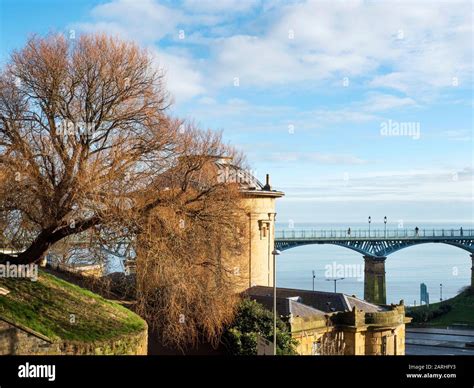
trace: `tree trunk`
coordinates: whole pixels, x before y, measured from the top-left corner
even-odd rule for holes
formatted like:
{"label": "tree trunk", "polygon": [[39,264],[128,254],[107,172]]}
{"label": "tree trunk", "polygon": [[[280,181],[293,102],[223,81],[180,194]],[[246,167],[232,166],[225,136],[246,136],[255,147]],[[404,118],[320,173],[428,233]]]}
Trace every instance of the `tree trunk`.
{"label": "tree trunk", "polygon": [[4,264],[7,262],[14,264],[27,264],[39,262],[52,245],[67,236],[80,233],[98,224],[99,222],[99,218],[92,218],[90,219],[81,221],[73,228],[66,226],[56,230],[56,227],[52,227],[42,230],[35,240],[33,242],[26,250],[15,256],[13,255],[4,254],[0,253],[0,264]]}

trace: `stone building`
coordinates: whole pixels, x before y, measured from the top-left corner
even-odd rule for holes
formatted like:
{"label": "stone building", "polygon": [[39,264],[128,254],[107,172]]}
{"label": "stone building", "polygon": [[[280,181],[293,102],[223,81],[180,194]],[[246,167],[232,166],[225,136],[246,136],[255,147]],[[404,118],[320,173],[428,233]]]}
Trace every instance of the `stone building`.
{"label": "stone building", "polygon": [[256,285],[269,286],[273,286],[273,257],[272,253],[274,249],[274,235],[276,215],[275,208],[275,200],[283,196],[283,193],[272,189],[270,185],[269,175],[267,173],[265,185],[254,178],[247,182],[241,182],[241,190],[243,197],[243,205],[246,210],[247,232],[246,244],[249,244],[244,250],[245,261],[249,263],[246,266],[246,276],[243,283],[243,290]]}
{"label": "stone building", "polygon": [[[306,355],[405,355],[405,324],[411,320],[405,317],[405,309],[402,301],[397,305],[375,305],[351,296],[340,293],[281,288],[277,288],[277,313],[288,326],[293,338],[297,340],[298,344],[296,349],[299,354]],[[247,290],[244,294],[251,299],[260,303],[270,310],[273,310],[273,287],[256,286]]]}
{"label": "stone building", "polygon": [[[293,336],[298,341],[297,352],[304,355],[319,354],[375,355],[403,355],[405,351],[405,324],[410,321],[405,316],[405,309],[402,301],[397,305],[376,305],[349,295],[327,292],[277,288],[277,312],[287,323]],[[284,196],[283,192],[271,188],[268,174],[264,185],[254,177],[246,174],[241,186],[248,224],[248,249],[244,250],[244,256],[248,263],[248,271],[241,291],[252,299],[256,300],[271,310],[273,309],[273,263],[274,237],[276,213],[275,209],[276,199]],[[230,166],[222,164],[219,168],[224,169]],[[334,343],[338,343],[339,348],[334,348]]]}
{"label": "stone building", "polygon": [[[239,258],[235,262],[239,264],[238,273],[239,279],[235,283],[236,291],[241,292],[255,285],[273,286],[273,261],[272,252],[274,248],[275,208],[275,200],[283,196],[283,192],[272,189],[268,173],[266,177],[266,184],[262,183],[249,171],[236,166],[231,163],[231,158],[225,157],[209,157],[209,158],[216,170],[217,179],[222,182],[238,183],[242,194],[242,201],[241,206],[245,212],[245,230],[241,231],[244,243]],[[136,263],[134,259],[128,259],[123,261],[126,273],[131,274],[136,272]]]}

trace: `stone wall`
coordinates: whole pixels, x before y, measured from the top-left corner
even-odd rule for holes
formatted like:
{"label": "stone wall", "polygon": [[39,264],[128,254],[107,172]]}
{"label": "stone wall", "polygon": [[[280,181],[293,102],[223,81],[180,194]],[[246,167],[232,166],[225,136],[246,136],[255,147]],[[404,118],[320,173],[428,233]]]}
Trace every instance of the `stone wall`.
{"label": "stone wall", "polygon": [[292,337],[298,341],[297,350],[298,354],[312,354],[313,344],[327,331],[337,330],[343,333],[345,347],[344,354],[349,355],[405,355],[405,325],[406,321],[404,304],[388,306],[391,310],[369,313],[355,309],[351,311],[332,314],[332,322],[336,325],[327,328],[324,317],[315,317],[311,319],[293,318],[290,322]]}
{"label": "stone wall", "polygon": [[10,321],[0,318],[0,355],[147,355],[148,328],[140,332],[130,334],[104,341],[89,342],[69,341],[52,341],[47,337],[30,329],[14,323]]}
{"label": "stone wall", "polygon": [[360,331],[354,328],[346,328],[343,330],[339,329],[344,332],[344,340],[345,344],[344,355],[365,355],[365,347],[366,335],[365,331]]}
{"label": "stone wall", "polygon": [[300,355],[312,355],[314,350],[314,345],[317,341],[323,337],[325,331],[315,330],[308,330],[310,331],[305,331],[297,333],[292,333],[292,338],[296,340],[297,342],[296,348],[296,352]]}
{"label": "stone wall", "polygon": [[314,344],[328,331],[326,319],[323,315],[322,317],[313,317],[312,319],[297,317],[292,317],[290,321],[290,325],[292,338],[297,341],[296,352],[301,355],[309,355],[313,354],[314,348]]}
{"label": "stone wall", "polygon": [[60,354],[67,355],[147,355],[148,341],[148,337],[147,330],[144,331],[127,335],[107,341],[100,341],[88,343],[84,342],[63,342],[60,346]]}
{"label": "stone wall", "polygon": [[0,355],[37,355],[60,354],[59,348],[59,344],[55,344],[46,337],[40,334],[30,330],[24,329],[3,320],[0,320]]}
{"label": "stone wall", "polygon": [[389,311],[374,312],[365,314],[365,324],[391,325],[396,325],[404,323],[405,319],[405,310],[404,305],[398,305],[394,306],[390,306],[391,310]]}
{"label": "stone wall", "polygon": [[391,329],[386,328],[378,330],[368,330],[367,334],[365,350],[366,355],[405,355],[405,327],[403,323],[402,325]]}

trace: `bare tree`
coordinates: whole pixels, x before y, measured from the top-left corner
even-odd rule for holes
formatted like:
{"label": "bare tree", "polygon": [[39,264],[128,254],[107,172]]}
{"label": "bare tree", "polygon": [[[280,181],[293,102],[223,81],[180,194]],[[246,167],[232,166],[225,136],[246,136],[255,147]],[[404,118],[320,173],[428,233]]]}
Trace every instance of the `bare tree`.
{"label": "bare tree", "polygon": [[98,225],[116,222],[121,206],[137,192],[144,189],[150,176],[166,168],[176,130],[163,112],[167,105],[167,100],[160,73],[153,72],[149,56],[135,45],[102,35],[82,36],[74,43],[60,35],[53,35],[43,39],[35,37],[30,39],[23,50],[13,53],[11,60],[0,76],[0,167],[2,183],[0,190],[0,212],[3,229],[8,231],[6,239],[22,252],[16,257],[0,254],[0,259],[20,263],[37,262],[54,243],[68,236],[82,232]]}
{"label": "bare tree", "polygon": [[14,52],[9,62],[0,75],[0,223],[2,244],[17,249],[18,255],[0,253],[0,262],[30,263],[39,261],[56,242],[73,244],[114,247],[125,240],[134,247],[137,263],[137,309],[160,334],[164,342],[180,346],[195,342],[202,336],[216,342],[223,325],[231,319],[235,304],[234,287],[246,270],[238,260],[243,232],[238,185],[218,179],[219,159],[224,156],[230,165],[242,165],[242,157],[222,142],[220,134],[198,129],[194,124],[171,118],[165,111],[169,102],[161,73],[153,69],[150,56],[134,44],[102,35],[85,35],[72,42],[59,34],[44,38],[32,37],[21,51]]}
{"label": "bare tree", "polygon": [[202,337],[216,344],[225,325],[232,321],[238,299],[236,293],[247,271],[246,264],[240,255],[246,226],[243,217],[244,213],[240,203],[240,192],[237,184],[220,181],[216,159],[208,155],[222,154],[224,150],[218,137],[214,138],[207,136],[196,143],[196,134],[190,131],[194,140],[185,143],[193,150],[190,155],[182,157],[177,167],[160,178],[165,181],[158,184],[166,186],[173,203],[157,207],[140,222],[142,233],[138,236],[137,249],[137,290],[138,312],[146,318],[152,329],[157,329],[163,343],[183,348],[187,345],[197,343]]}

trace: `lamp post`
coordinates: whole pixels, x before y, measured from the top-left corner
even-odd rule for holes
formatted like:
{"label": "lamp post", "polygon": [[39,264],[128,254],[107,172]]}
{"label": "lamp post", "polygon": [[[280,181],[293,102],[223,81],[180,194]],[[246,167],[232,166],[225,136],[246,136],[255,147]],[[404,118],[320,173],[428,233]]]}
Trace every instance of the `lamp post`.
{"label": "lamp post", "polygon": [[276,326],[277,312],[276,307],[277,303],[277,298],[276,277],[276,256],[281,254],[280,250],[274,249],[272,253],[273,257],[273,355],[276,355]]}
{"label": "lamp post", "polygon": [[440,301],[442,301],[443,300],[442,295],[442,286],[444,285],[440,284]]}
{"label": "lamp post", "polygon": [[334,293],[338,292],[337,291],[337,281],[346,279],[344,278],[334,278],[332,279],[326,279],[326,281],[334,281]]}
{"label": "lamp post", "polygon": [[369,230],[368,233],[370,238],[370,232],[371,220],[371,216],[368,217]]}
{"label": "lamp post", "polygon": [[315,288],[315,270],[313,270],[312,273],[312,289],[314,292]]}
{"label": "lamp post", "polygon": [[388,217],[384,216],[384,236],[386,239],[386,230],[387,222],[387,218]]}

